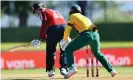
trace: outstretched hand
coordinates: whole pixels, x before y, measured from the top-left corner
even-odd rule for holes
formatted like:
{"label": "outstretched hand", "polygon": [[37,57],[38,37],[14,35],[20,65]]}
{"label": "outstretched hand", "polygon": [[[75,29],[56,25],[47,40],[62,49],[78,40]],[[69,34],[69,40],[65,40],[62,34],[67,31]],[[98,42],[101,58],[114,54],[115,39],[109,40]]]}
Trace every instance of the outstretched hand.
{"label": "outstretched hand", "polygon": [[62,39],[59,44],[60,44],[61,49],[64,51],[68,44],[70,43],[71,39],[69,38],[68,40]]}
{"label": "outstretched hand", "polygon": [[41,41],[37,39],[35,39],[31,41],[32,46],[36,48],[39,48],[41,43]]}

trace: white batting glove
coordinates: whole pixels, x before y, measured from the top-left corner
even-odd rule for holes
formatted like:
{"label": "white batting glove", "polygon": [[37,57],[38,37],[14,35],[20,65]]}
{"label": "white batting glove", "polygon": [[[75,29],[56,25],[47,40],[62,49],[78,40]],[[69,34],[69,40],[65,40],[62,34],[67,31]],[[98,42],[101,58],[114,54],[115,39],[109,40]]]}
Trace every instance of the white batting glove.
{"label": "white batting glove", "polygon": [[41,41],[37,39],[33,40],[32,39],[31,43],[33,47],[37,48],[41,47],[40,46]]}
{"label": "white batting glove", "polygon": [[60,44],[61,49],[64,51],[68,44],[70,43],[71,39],[69,38],[68,40],[62,39],[59,44]]}

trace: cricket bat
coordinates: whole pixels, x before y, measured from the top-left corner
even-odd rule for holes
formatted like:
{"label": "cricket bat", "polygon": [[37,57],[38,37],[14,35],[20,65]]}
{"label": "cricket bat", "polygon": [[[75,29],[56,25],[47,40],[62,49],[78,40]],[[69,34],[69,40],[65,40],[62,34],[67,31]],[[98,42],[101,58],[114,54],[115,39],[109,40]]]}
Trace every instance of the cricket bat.
{"label": "cricket bat", "polygon": [[13,52],[27,48],[32,46],[30,43],[29,44],[25,44],[16,46],[13,47],[8,50],[9,52]]}

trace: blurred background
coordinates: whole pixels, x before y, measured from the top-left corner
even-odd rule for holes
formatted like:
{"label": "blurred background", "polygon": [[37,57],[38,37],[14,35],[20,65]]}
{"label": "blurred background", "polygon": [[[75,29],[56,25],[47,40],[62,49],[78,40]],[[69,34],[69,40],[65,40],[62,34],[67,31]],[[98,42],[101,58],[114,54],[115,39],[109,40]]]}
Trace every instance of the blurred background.
{"label": "blurred background", "polygon": [[[121,75],[126,76],[126,75],[131,76],[133,73],[133,20],[133,1],[114,1],[116,0],[110,1],[79,1],[74,0],[70,1],[65,0],[63,1],[58,1],[54,0],[48,1],[39,1],[35,0],[31,1],[16,1],[14,0],[10,1],[1,1],[1,11],[0,15],[1,19],[1,52],[0,67],[5,70],[1,70],[3,75],[2,77],[7,78],[8,75],[8,78],[10,73],[11,78],[14,72],[14,76],[17,77],[16,75],[20,73],[21,75],[21,71],[14,71],[16,72],[10,71],[9,69],[13,69],[38,68],[44,68],[45,66],[45,52],[44,50],[46,49],[45,40],[42,44],[42,47],[38,49],[33,48],[29,48],[16,52],[8,52],[8,49],[14,46],[25,44],[29,43],[31,40],[36,39],[39,37],[39,32],[41,24],[41,20],[39,18],[32,14],[32,4],[35,2],[41,2],[45,4],[47,8],[50,8],[55,10],[61,13],[65,19],[67,21],[69,17],[69,10],[72,5],[77,4],[81,6],[83,14],[89,18],[98,27],[101,40],[101,46],[102,52],[106,54],[105,55],[111,62],[113,66],[127,66],[125,67],[120,67],[116,68]],[[79,67],[83,67],[86,66],[85,52],[83,49],[76,53],[81,53],[79,54],[75,54],[76,65]],[[32,72],[27,70],[26,69],[23,73],[27,74],[24,76],[28,76],[27,72],[31,73],[29,74],[36,73],[41,73],[44,75],[45,70],[40,69],[42,70],[32,70]],[[55,66],[59,68],[59,61],[58,59],[59,55],[57,53],[57,58]],[[103,76],[108,72],[102,69],[100,70]],[[74,33],[73,31],[72,36],[72,37],[76,35],[75,31]],[[80,71],[84,71],[83,73],[85,73],[84,68]],[[48,75],[45,75],[45,79],[46,77]],[[99,66],[101,66],[100,64],[99,62]],[[6,70],[7,68],[9,71],[8,71]],[[20,77],[24,77],[22,76],[20,75]],[[130,79],[126,79],[124,80],[128,80]]]}
{"label": "blurred background", "polygon": [[99,29],[99,32],[101,36],[101,40],[104,41],[132,41],[133,39],[132,34],[133,36],[133,5],[133,1],[56,1],[52,0],[54,1],[2,1],[1,4],[1,27],[2,37],[1,41],[4,42],[15,42],[13,41],[22,42],[29,41],[33,39],[38,37],[39,29],[37,28],[39,28],[41,24],[41,20],[39,18],[32,14],[32,4],[35,2],[40,2],[44,3],[47,7],[55,10],[58,11],[63,15],[66,20],[68,20],[69,16],[68,14],[69,12],[70,6],[74,5],[72,4],[77,4],[81,6],[84,15],[85,15],[97,25]]}
{"label": "blurred background", "polygon": [[[129,23],[133,22],[133,2],[131,1],[37,1],[44,3],[47,7],[58,11],[64,16],[67,21],[68,17],[68,13],[71,5],[72,6],[73,4],[77,4],[81,6],[82,8],[83,14],[87,16],[89,18],[95,23]],[[36,1],[2,1],[1,4],[1,24],[2,28],[7,28],[11,27],[15,28],[22,27],[40,26],[40,20],[32,14],[32,4]]]}

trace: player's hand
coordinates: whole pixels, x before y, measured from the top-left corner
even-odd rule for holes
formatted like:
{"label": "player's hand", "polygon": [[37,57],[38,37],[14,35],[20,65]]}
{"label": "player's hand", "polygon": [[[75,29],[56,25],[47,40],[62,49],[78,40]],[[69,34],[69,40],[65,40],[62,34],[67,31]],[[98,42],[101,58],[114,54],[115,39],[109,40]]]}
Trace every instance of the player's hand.
{"label": "player's hand", "polygon": [[32,46],[36,48],[39,48],[41,43],[41,41],[37,39],[35,39],[31,41]]}
{"label": "player's hand", "polygon": [[39,37],[39,40],[42,41],[47,39],[47,35],[42,36],[44,37]]}
{"label": "player's hand", "polygon": [[70,43],[71,39],[69,38],[68,40],[62,39],[59,44],[60,44],[61,49],[64,51],[68,44]]}
{"label": "player's hand", "polygon": [[47,35],[45,35],[45,39],[47,39]]}

